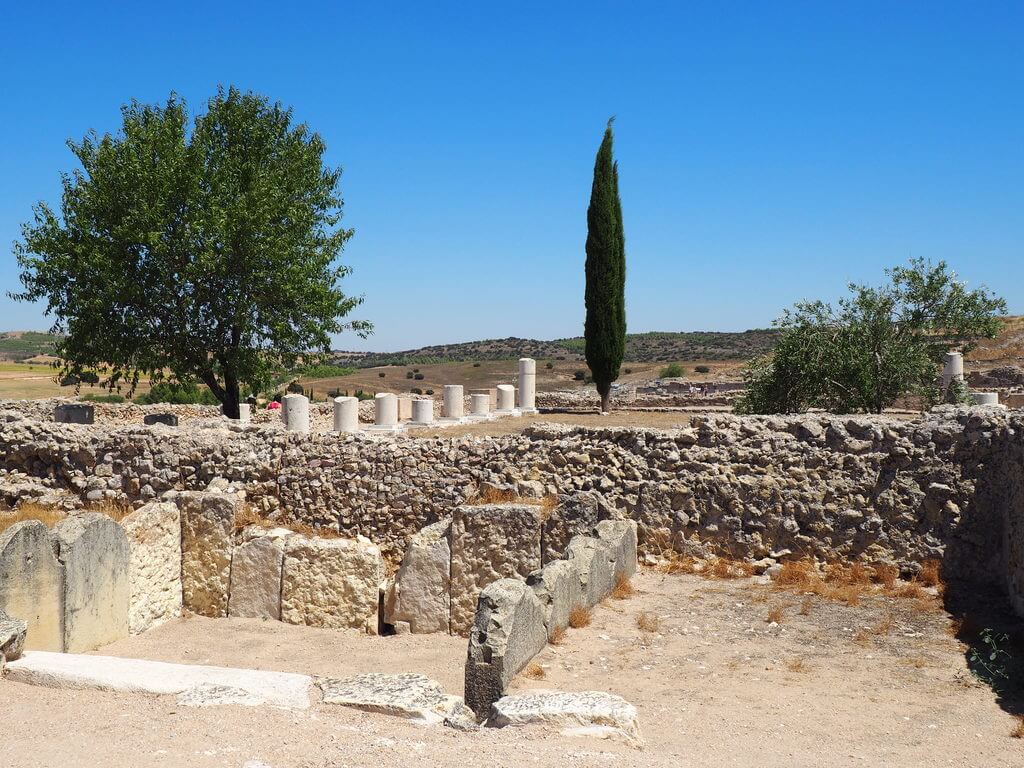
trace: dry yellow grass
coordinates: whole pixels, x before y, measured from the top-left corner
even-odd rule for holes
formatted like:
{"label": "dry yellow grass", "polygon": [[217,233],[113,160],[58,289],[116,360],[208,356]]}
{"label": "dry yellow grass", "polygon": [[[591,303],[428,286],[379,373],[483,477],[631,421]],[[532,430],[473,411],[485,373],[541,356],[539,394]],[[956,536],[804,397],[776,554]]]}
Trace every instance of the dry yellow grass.
{"label": "dry yellow grass", "polygon": [[780,624],[785,621],[785,614],[784,607],[780,605],[775,605],[770,607],[766,617],[766,622]]}
{"label": "dry yellow grass", "polygon": [[802,600],[800,608],[798,613],[801,615],[808,615],[811,613],[811,609],[813,605],[813,599],[809,596],[807,596]]}
{"label": "dry yellow grass", "polygon": [[893,588],[899,576],[899,571],[896,566],[889,564],[877,564],[872,567],[873,573],[873,580],[884,588],[889,589]]}
{"label": "dry yellow grass", "polygon": [[942,584],[940,566],[937,560],[931,559],[923,562],[918,577],[919,581],[925,586],[930,587],[937,587]]}
{"label": "dry yellow grass", "polygon": [[36,520],[45,524],[50,529],[58,522],[66,517],[66,513],[62,510],[49,506],[30,501],[20,503],[14,510],[0,511],[0,531],[5,530],[17,523],[28,520]]}
{"label": "dry yellow grass", "polygon": [[589,626],[592,620],[592,613],[590,609],[582,607],[575,607],[570,611],[569,620],[569,626],[575,629],[583,628]]}
{"label": "dry yellow grass", "polygon": [[871,628],[871,632],[876,635],[884,636],[889,634],[895,627],[895,621],[893,616],[890,612],[881,619]]}
{"label": "dry yellow grass", "polygon": [[511,490],[501,490],[488,485],[485,489],[466,500],[465,504],[474,506],[492,504],[527,504],[541,507],[548,515],[557,505],[557,497],[549,494],[542,497],[524,497]]}
{"label": "dry yellow grass", "polygon": [[660,629],[661,623],[660,617],[655,613],[648,611],[644,611],[637,615],[636,620],[638,628],[645,632],[655,633]]}
{"label": "dry yellow grass", "polygon": [[786,662],[786,667],[789,671],[797,673],[804,673],[808,671],[808,668],[803,659],[798,657],[798,658],[791,659]]}
{"label": "dry yellow grass", "polygon": [[553,645],[560,646],[565,642],[566,636],[566,632],[564,627],[556,627],[552,632],[549,638],[548,642]]}
{"label": "dry yellow grass", "polygon": [[1024,715],[1015,715],[1016,722],[1010,733],[1011,737],[1020,739],[1024,739]]}
{"label": "dry yellow grass", "polygon": [[748,577],[753,574],[753,568],[749,563],[728,558],[720,557],[713,562],[708,572],[711,577],[722,579],[735,579]]}
{"label": "dry yellow grass", "polygon": [[527,678],[537,680],[544,679],[546,676],[546,671],[539,664],[531,662],[526,667],[524,674]]}
{"label": "dry yellow grass", "polygon": [[636,590],[633,586],[629,578],[624,574],[620,574],[611,595],[615,599],[620,600],[624,600],[634,596],[636,594]]}
{"label": "dry yellow grass", "polygon": [[88,511],[98,512],[107,516],[117,522],[121,522],[127,515],[131,514],[134,510],[130,504],[118,502],[108,499],[92,503],[87,506]]}

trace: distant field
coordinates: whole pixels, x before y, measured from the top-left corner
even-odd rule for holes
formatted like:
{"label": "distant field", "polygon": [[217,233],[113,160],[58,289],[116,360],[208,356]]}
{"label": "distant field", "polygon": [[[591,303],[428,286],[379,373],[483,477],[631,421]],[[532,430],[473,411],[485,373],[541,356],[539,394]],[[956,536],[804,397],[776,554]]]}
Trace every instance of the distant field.
{"label": "distant field", "polygon": [[10,332],[0,332],[0,360],[22,360],[36,356],[52,353],[60,337],[46,333],[31,331],[12,331]]}

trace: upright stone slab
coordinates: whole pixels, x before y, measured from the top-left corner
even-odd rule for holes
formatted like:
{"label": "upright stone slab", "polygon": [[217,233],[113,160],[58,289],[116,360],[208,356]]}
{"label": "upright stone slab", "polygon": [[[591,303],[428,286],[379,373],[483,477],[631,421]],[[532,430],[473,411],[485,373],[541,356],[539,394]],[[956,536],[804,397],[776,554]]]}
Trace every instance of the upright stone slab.
{"label": "upright stone slab", "polygon": [[616,584],[614,555],[608,544],[598,538],[587,536],[578,536],[573,538],[567,549],[567,560],[572,564],[579,576],[581,596],[586,607],[591,607],[600,602],[611,593]]}
{"label": "upright stone slab", "polygon": [[292,624],[334,628],[356,628],[371,634],[377,634],[380,585],[383,574],[383,562],[379,548],[364,538],[353,539],[325,539],[296,535],[286,541],[282,581],[281,620]]}
{"label": "upright stone slab", "polygon": [[154,414],[146,414],[143,421],[145,425],[150,425],[161,424],[169,426],[178,426],[179,421],[177,415],[170,413],[156,413]]}
{"label": "upright stone slab", "polygon": [[600,501],[596,493],[589,491],[579,491],[573,493],[560,495],[554,508],[544,521],[542,539],[542,560],[546,563],[564,558],[567,546],[574,536],[592,533],[600,518]]}
{"label": "upright stone slab", "polygon": [[414,400],[412,403],[412,415],[411,424],[418,426],[428,426],[434,422],[433,408],[434,406],[433,400]]}
{"label": "upright stone slab", "polygon": [[129,572],[130,564],[130,546],[125,530],[108,516],[93,511],[67,517],[55,525],[51,535],[64,571],[64,618],[63,622],[64,650],[68,653],[84,653],[123,638],[129,634],[128,618],[130,598]]}
{"label": "upright stone slab", "polygon": [[443,393],[444,414],[442,419],[449,420],[461,420],[464,415],[464,389],[462,385],[445,385]]}
{"label": "upright stone slab", "polygon": [[0,533],[0,608],[11,617],[28,622],[29,627],[25,642],[25,649],[58,652],[63,651],[63,569],[54,554],[49,531],[41,521],[29,520],[17,523]]}
{"label": "upright stone slab", "polygon": [[247,424],[251,422],[252,407],[252,403],[239,403],[239,414],[238,423],[243,424]]}
{"label": "upright stone slab", "polygon": [[333,414],[334,416],[334,431],[339,432],[354,432],[359,430],[358,415],[358,399],[354,397],[336,397],[333,402],[334,406]]}
{"label": "upright stone slab", "polygon": [[95,416],[94,410],[94,406],[81,403],[66,403],[56,406],[55,411],[54,420],[58,423],[81,424],[93,424]]}
{"label": "upright stone slab", "polygon": [[397,399],[397,415],[398,421],[407,421],[411,419],[413,415],[413,404],[414,400],[410,397],[406,396],[399,396]]}
{"label": "upright stone slab", "polygon": [[558,630],[568,626],[570,613],[575,608],[583,605],[579,575],[574,565],[566,560],[559,560],[548,563],[540,570],[530,574],[526,582],[533,590],[544,610],[545,624],[549,638]]}
{"label": "upright stone slab", "polygon": [[165,502],[152,502],[139,508],[124,518],[121,523],[128,537],[130,551],[129,572],[130,599],[128,620],[130,634],[141,633],[171,619],[180,617],[182,606],[181,564],[182,560],[181,538],[181,516],[177,504]]}
{"label": "upright stone slab", "polygon": [[536,361],[530,358],[522,358],[518,360],[519,368],[519,410],[524,413],[536,413],[536,408],[535,400],[536,396]]}
{"label": "upright stone slab", "polygon": [[309,415],[309,400],[303,395],[293,393],[285,395],[283,399],[285,426],[286,430],[304,433],[308,433],[310,428]]}
{"label": "upright stone slab", "polygon": [[633,520],[606,520],[597,524],[594,534],[610,548],[613,560],[613,573],[616,580],[621,577],[630,578],[636,572],[637,564],[637,523]]}
{"label": "upright stone slab", "polygon": [[285,543],[292,533],[284,529],[252,531],[252,538],[234,548],[231,567],[228,614],[232,617],[256,618],[281,620],[281,586],[283,570]]}
{"label": "upright stone slab", "polygon": [[488,716],[492,704],[502,697],[509,682],[546,644],[548,635],[545,627],[543,607],[531,588],[519,579],[502,579],[489,585],[479,594],[479,602],[471,629],[465,671],[465,702],[481,719]]}
{"label": "upright stone slab", "polygon": [[450,593],[451,551],[449,541],[452,521],[442,520],[421,530],[410,538],[401,563],[385,602],[385,622],[399,628],[403,625],[412,633],[448,633],[450,629]]}
{"label": "upright stone slab", "polygon": [[524,578],[541,566],[540,540],[541,528],[540,508],[534,505],[516,504],[464,505],[456,508],[453,514],[451,540],[451,633],[465,635],[472,624],[480,591],[494,581],[505,578]]}
{"label": "upright stone slab", "polygon": [[509,414],[513,412],[515,408],[515,388],[511,385],[503,384],[497,386],[497,407],[496,412],[504,414]]}
{"label": "upright stone slab", "polygon": [[976,405],[988,405],[990,406],[999,405],[999,396],[998,392],[982,392],[976,391],[971,393],[973,400]]}
{"label": "upright stone slab", "polygon": [[181,512],[182,540],[182,587],[184,608],[196,614],[212,617],[225,617],[227,613],[234,519],[244,501],[239,495],[231,493],[198,491],[178,493],[174,498]]}

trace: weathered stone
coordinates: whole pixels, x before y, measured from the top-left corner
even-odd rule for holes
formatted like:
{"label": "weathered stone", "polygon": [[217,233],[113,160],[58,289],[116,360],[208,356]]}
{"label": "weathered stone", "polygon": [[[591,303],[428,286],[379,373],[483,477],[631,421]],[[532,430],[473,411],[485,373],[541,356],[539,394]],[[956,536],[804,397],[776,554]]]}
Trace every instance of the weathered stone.
{"label": "weathered stone", "polygon": [[66,518],[55,525],[52,532],[52,539],[64,571],[64,608],[63,631],[65,653],[78,653],[89,651],[127,636],[129,632],[128,615],[130,596],[129,575],[130,547],[125,530],[108,516],[94,512],[87,512]]}
{"label": "weathered stone", "polygon": [[554,726],[569,735],[587,735],[619,739],[635,746],[642,744],[639,728],[636,708],[624,699],[615,695],[598,691],[566,692],[543,690],[531,690],[503,697],[494,703],[487,721],[487,726],[500,727],[539,724]]}
{"label": "weathered stone", "polygon": [[179,422],[178,418],[175,414],[167,413],[157,413],[155,414],[149,414],[145,415],[143,420],[145,425],[151,425],[160,424],[168,426],[178,426]]}
{"label": "weathered stone", "polygon": [[549,563],[542,569],[529,575],[526,582],[533,590],[543,607],[547,631],[549,639],[558,629],[568,626],[569,616],[573,608],[581,606],[582,601],[580,577],[574,565],[570,561],[558,560]]}
{"label": "weathered stone", "polygon": [[231,617],[242,617],[281,620],[281,586],[286,536],[274,535],[272,531],[267,531],[265,535],[255,537],[234,548],[231,567],[229,605],[228,612]]}
{"label": "weathered stone", "polygon": [[181,512],[182,542],[182,587],[184,608],[196,614],[212,617],[223,617],[227,615],[232,545],[232,533],[235,517],[244,501],[238,494],[218,492],[184,492],[173,497]]}
{"label": "weathered stone", "polygon": [[54,554],[49,531],[42,522],[30,520],[17,523],[0,533],[0,608],[11,617],[25,621],[29,626],[24,647],[29,650],[63,651],[63,569]]}
{"label": "weathered stone", "polygon": [[0,673],[5,662],[17,660],[23,652],[27,631],[27,621],[8,616],[4,611],[0,610]]}
{"label": "weathered stone", "polygon": [[490,584],[480,593],[478,606],[471,631],[465,673],[465,702],[481,718],[486,717],[492,704],[503,696],[509,682],[547,643],[544,608],[531,588],[519,579],[501,579]]}
{"label": "weathered stone", "polygon": [[385,623],[395,625],[403,622],[412,633],[450,632],[450,584],[451,552],[449,540],[452,521],[444,520],[426,527],[410,538],[401,564],[388,591],[385,603]]}
{"label": "weathered stone", "polygon": [[473,622],[480,590],[498,579],[516,577],[523,579],[541,566],[541,510],[539,506],[519,504],[473,505],[458,506],[453,512],[451,542],[451,633],[465,635]]}
{"label": "weathered stone", "polygon": [[181,561],[181,518],[179,508],[174,503],[152,502],[141,507],[125,517],[121,523],[127,535],[130,548],[129,579],[130,588],[129,631],[133,634],[141,633],[166,621],[180,616],[182,607]]}
{"label": "weathered stone", "polygon": [[589,534],[599,521],[599,498],[595,492],[584,491],[560,496],[557,504],[544,521],[542,537],[543,555],[543,563],[547,563],[564,557],[566,548],[573,536]]}
{"label": "weathered stone", "polygon": [[321,678],[316,681],[323,693],[323,703],[345,706],[365,711],[392,715],[428,724],[442,724],[459,729],[467,729],[476,727],[475,717],[460,697],[446,694],[440,684],[420,674],[406,673],[399,674],[367,673],[345,678]]}
{"label": "weathered stone", "polygon": [[599,523],[595,529],[596,536],[610,547],[614,563],[614,575],[616,580],[621,577],[629,578],[636,572],[637,562],[637,526],[634,520],[606,520]]}
{"label": "weathered stone", "polygon": [[578,536],[573,538],[567,549],[567,559],[573,566],[579,576],[581,596],[586,607],[592,607],[609,595],[614,588],[616,582],[612,549],[603,541],[589,536]]}
{"label": "weathered stone", "polygon": [[80,403],[66,403],[57,406],[54,411],[54,421],[58,423],[91,425],[95,421],[94,406]]}
{"label": "weathered stone", "polygon": [[383,563],[379,548],[363,537],[355,539],[325,539],[296,535],[286,541],[283,571],[281,602],[281,619],[287,623],[332,628],[357,628],[372,634],[377,634],[380,583],[383,571]]}

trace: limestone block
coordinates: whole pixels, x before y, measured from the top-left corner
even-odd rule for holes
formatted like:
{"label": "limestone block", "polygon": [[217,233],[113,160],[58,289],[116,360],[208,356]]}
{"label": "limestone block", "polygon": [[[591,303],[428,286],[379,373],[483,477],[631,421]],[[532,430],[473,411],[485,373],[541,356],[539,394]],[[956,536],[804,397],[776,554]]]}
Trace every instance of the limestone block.
{"label": "limestone block", "polygon": [[0,608],[10,616],[27,622],[29,626],[25,642],[26,650],[63,651],[63,569],[53,552],[49,530],[42,522],[30,520],[17,523],[0,533]]}
{"label": "limestone block", "polygon": [[600,518],[600,502],[596,493],[584,491],[559,496],[557,504],[543,523],[542,542],[543,549],[542,558],[545,563],[564,558],[566,548],[573,537],[577,535],[586,535],[593,531]]}
{"label": "limestone block", "polygon": [[130,596],[129,611],[129,631],[133,634],[141,633],[166,621],[180,616],[182,607],[181,561],[181,514],[176,504],[165,502],[150,502],[122,519],[122,525],[128,537],[130,550],[129,573]]}
{"label": "limestone block", "polygon": [[407,421],[411,419],[413,414],[413,398],[406,396],[399,396],[397,399],[397,417],[399,421]]}
{"label": "limestone block", "polygon": [[323,693],[323,703],[345,706],[365,711],[393,715],[428,725],[442,724],[461,729],[469,729],[476,726],[475,717],[460,697],[446,694],[440,684],[420,674],[408,673],[397,674],[367,673],[345,678],[320,678],[317,682]]}
{"label": "limestone block", "polygon": [[284,420],[286,430],[308,433],[310,428],[309,411],[309,399],[300,394],[292,393],[284,396],[283,401]]}
{"label": "limestone block", "polygon": [[540,506],[520,504],[495,504],[477,506],[465,505],[457,507],[453,514],[451,540],[451,633],[464,635],[469,631],[477,606],[477,598],[483,588],[498,579],[515,577],[522,579],[541,567],[540,543],[541,533]]}
{"label": "limestone block", "polygon": [[464,390],[462,385],[444,385],[443,397],[444,407],[443,411],[444,418],[449,419],[461,419],[464,414]]}
{"label": "limestone block", "polygon": [[275,529],[262,536],[257,536],[234,548],[232,557],[228,614],[232,617],[258,618],[281,620],[281,586],[286,536],[274,535]]}
{"label": "limestone block", "polygon": [[108,516],[93,511],[65,518],[54,526],[51,537],[64,571],[64,614],[63,625],[64,649],[66,653],[79,653],[91,650],[126,637],[129,631],[128,617],[130,597],[129,573],[130,547],[125,530]]}
{"label": "limestone block", "polygon": [[406,622],[412,633],[450,632],[450,584],[451,552],[449,540],[451,529],[451,520],[444,520],[424,528],[410,538],[393,584],[388,591],[385,607],[384,622],[393,625],[399,622]]}
{"label": "limestone block", "polygon": [[378,624],[379,587],[383,572],[383,562],[379,548],[366,539],[325,539],[296,535],[286,541],[283,570],[281,602],[281,619],[287,623],[332,628],[356,628],[376,635]]}
{"label": "limestone block", "polygon": [[144,424],[147,425],[161,424],[169,426],[178,426],[178,416],[170,413],[158,413],[154,414],[148,414],[144,416]]}
{"label": "limestone block", "polygon": [[55,407],[54,417],[54,421],[58,423],[83,424],[94,424],[94,406],[80,403],[65,403]]}
{"label": "limestone block", "polygon": [[0,610],[0,673],[5,662],[17,660],[23,652],[27,631],[27,621],[8,616],[4,611]]}
{"label": "limestone block", "polygon": [[533,590],[543,607],[548,637],[552,636],[557,629],[567,627],[572,609],[583,605],[579,575],[571,561],[559,560],[548,563],[543,569],[530,574],[526,582]]}
{"label": "limestone block", "polygon": [[614,555],[608,544],[597,538],[586,536],[577,536],[572,539],[567,549],[567,559],[575,568],[579,576],[581,594],[585,607],[592,607],[609,595],[614,588],[616,581],[614,569]]}
{"label": "limestone block", "polygon": [[524,412],[534,412],[536,409],[535,403],[536,397],[536,361],[530,358],[520,358],[518,362],[519,374],[519,408]]}
{"label": "limestone block", "polygon": [[513,411],[515,407],[515,389],[512,385],[502,384],[496,387],[497,396],[496,409],[499,412],[509,413]]}
{"label": "limestone block", "polygon": [[628,579],[636,572],[637,562],[637,523],[633,520],[606,520],[597,524],[595,531],[597,537],[611,548],[614,564],[614,574],[616,581],[621,575]]}
{"label": "limestone block", "polygon": [[184,608],[196,614],[212,617],[223,617],[227,615],[232,545],[232,532],[236,513],[244,502],[239,494],[220,492],[183,492],[174,497],[181,511],[182,543],[182,587]]}
{"label": "limestone block", "polygon": [[354,397],[340,396],[333,399],[333,427],[335,432],[354,432],[359,430],[358,415],[358,410],[359,400]]}
{"label": "limestone block", "polygon": [[470,635],[465,674],[465,701],[480,719],[487,716],[493,703],[502,697],[509,682],[546,645],[547,639],[543,607],[531,588],[519,579],[501,579],[490,584],[480,593],[479,601]]}
{"label": "limestone block", "polygon": [[544,690],[531,690],[503,697],[493,704],[487,724],[493,727],[501,727],[534,724],[553,725],[569,735],[590,735],[606,738],[616,738],[638,747],[642,743],[639,728],[636,708],[624,699],[615,695],[599,691],[567,692]]}

